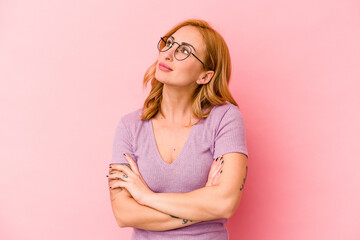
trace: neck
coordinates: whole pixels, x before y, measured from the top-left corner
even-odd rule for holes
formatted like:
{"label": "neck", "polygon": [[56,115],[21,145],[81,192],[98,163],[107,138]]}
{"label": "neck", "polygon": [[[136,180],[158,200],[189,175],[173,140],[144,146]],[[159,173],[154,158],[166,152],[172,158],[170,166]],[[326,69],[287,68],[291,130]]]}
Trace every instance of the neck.
{"label": "neck", "polygon": [[190,123],[191,119],[193,119],[191,106],[192,102],[191,100],[192,96],[194,90],[187,88],[175,88],[164,84],[162,95],[161,110],[165,117],[167,122],[178,125],[186,125]]}

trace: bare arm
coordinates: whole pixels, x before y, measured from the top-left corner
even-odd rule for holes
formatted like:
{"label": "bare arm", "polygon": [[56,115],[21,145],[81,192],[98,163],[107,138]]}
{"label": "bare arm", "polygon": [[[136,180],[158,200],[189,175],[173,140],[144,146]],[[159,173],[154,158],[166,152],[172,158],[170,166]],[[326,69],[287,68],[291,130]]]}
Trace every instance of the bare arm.
{"label": "bare arm", "polygon": [[247,173],[247,159],[246,155],[239,153],[228,153],[223,156],[224,163],[222,175],[217,186],[204,187],[187,193],[154,193],[148,196],[142,203],[147,206],[168,214],[177,216],[181,218],[205,221],[222,218],[230,218],[235,212],[241,197]]}
{"label": "bare arm", "polygon": [[[184,227],[201,221],[195,221],[177,217],[169,214],[164,213],[150,207],[145,206],[138,203],[125,188],[110,189],[110,196],[113,212],[117,222],[120,227],[134,227],[146,230],[159,231],[163,231]],[[209,174],[206,186],[212,186],[218,184],[220,173],[222,166],[218,163],[221,161],[213,161]],[[114,186],[114,182],[113,177],[109,178],[109,186]],[[119,174],[119,171],[111,170],[110,169],[109,174],[115,173]],[[127,164],[130,169],[131,167]]]}
{"label": "bare arm", "polygon": [[162,231],[185,227],[200,221],[193,221],[185,219],[178,218],[161,212],[152,208],[145,206],[139,204],[136,200],[132,198],[128,191],[125,189],[111,189],[110,192],[110,196],[112,208],[115,217],[117,222],[120,227],[135,227],[141,229],[155,231]]}

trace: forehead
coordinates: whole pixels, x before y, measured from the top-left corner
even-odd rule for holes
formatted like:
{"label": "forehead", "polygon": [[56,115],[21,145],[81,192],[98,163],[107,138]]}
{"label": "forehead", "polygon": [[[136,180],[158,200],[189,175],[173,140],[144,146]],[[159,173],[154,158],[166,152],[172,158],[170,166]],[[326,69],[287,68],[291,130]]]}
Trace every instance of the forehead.
{"label": "forehead", "polygon": [[184,26],[179,29],[174,33],[170,36],[172,36],[176,39],[174,40],[180,43],[183,42],[185,42],[191,44],[196,50],[196,52],[203,52],[204,50],[204,44],[202,36],[197,28],[193,26]]}

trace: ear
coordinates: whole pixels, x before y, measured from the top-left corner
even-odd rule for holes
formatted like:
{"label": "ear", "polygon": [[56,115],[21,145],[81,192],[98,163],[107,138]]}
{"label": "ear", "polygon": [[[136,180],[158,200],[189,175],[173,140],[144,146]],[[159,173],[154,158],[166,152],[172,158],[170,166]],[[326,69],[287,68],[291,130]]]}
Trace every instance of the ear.
{"label": "ear", "polygon": [[198,80],[195,82],[200,85],[201,84],[207,84],[212,78],[214,74],[214,71],[208,71],[201,73]]}

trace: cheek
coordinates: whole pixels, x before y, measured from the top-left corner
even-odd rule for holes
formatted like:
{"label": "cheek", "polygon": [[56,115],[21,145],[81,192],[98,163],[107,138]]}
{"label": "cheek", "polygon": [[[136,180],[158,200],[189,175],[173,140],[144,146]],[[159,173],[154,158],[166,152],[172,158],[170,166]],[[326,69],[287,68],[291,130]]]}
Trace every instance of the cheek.
{"label": "cheek", "polygon": [[194,64],[190,64],[186,66],[185,65],[184,69],[182,69],[183,76],[187,78],[187,79],[192,81],[197,79],[200,73],[200,69]]}

